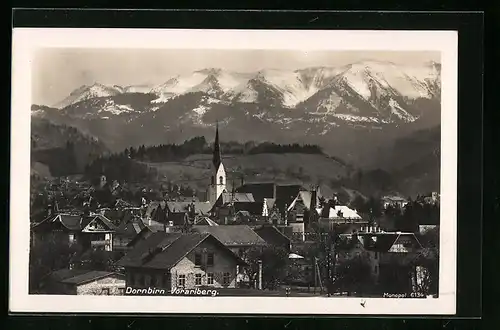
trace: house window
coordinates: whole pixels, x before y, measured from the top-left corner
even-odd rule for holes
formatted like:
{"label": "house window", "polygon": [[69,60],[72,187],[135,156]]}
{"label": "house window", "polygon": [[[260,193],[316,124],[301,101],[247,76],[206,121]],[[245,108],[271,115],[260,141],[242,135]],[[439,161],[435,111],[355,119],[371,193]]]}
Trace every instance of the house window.
{"label": "house window", "polygon": [[102,288],[101,291],[101,295],[108,295],[110,294],[109,289],[110,288]]}
{"label": "house window", "polygon": [[184,287],[185,285],[186,279],[186,275],[179,275],[178,278],[178,286],[180,287]]}
{"label": "house window", "polygon": [[223,176],[220,176],[219,179],[219,184],[222,185],[224,184],[224,181]]}
{"label": "house window", "polygon": [[223,285],[229,285],[230,281],[230,273],[228,272],[224,272],[223,275]]}
{"label": "house window", "polygon": [[209,252],[207,255],[207,266],[213,266],[214,264],[214,254],[213,252]]}
{"label": "house window", "polygon": [[201,253],[197,253],[199,252],[195,253],[195,266],[201,266],[202,264],[202,257]]}
{"label": "house window", "polygon": [[201,285],[202,283],[202,275],[200,274],[195,274],[195,285]]}
{"label": "house window", "polygon": [[207,285],[213,285],[214,283],[214,274],[212,273],[207,273]]}
{"label": "house window", "polygon": [[119,291],[119,295],[125,295],[125,288],[119,288],[118,291]]}

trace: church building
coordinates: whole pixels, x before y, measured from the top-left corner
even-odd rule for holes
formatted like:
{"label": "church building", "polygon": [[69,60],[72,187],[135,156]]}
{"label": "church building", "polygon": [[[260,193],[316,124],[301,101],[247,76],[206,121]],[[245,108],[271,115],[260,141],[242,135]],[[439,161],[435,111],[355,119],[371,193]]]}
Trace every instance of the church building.
{"label": "church building", "polygon": [[214,205],[215,203],[223,192],[226,192],[226,174],[224,166],[222,162],[219,140],[218,123],[216,126],[216,132],[214,146],[212,164],[212,172],[210,184],[208,188],[208,198],[210,205]]}

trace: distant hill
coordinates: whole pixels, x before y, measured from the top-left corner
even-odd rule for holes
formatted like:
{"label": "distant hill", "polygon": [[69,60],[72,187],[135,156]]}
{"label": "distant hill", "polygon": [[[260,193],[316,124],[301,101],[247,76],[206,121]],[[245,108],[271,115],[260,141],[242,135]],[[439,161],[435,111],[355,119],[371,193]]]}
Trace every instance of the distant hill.
{"label": "distant hill", "polygon": [[82,172],[84,167],[91,161],[109,150],[106,147],[103,143],[92,137],[83,133],[76,128],[69,126],[55,124],[47,120],[40,118],[32,117],[31,126],[31,154],[32,168],[37,175],[44,176],[52,175],[54,176],[67,175]]}
{"label": "distant hill", "polygon": [[[264,154],[223,156],[223,161],[228,177],[228,189],[232,188],[233,182],[235,186],[241,185],[241,180],[247,181],[272,181],[286,183],[297,183],[306,185],[322,183],[326,184],[333,178],[338,178],[349,174],[350,168],[334,159],[321,154],[312,154],[287,153],[283,154]],[[192,155],[181,161],[163,162],[137,162],[149,167],[157,176],[156,181],[167,181],[180,184],[190,184],[194,189],[205,191],[210,181],[211,169],[211,155],[204,154]]]}

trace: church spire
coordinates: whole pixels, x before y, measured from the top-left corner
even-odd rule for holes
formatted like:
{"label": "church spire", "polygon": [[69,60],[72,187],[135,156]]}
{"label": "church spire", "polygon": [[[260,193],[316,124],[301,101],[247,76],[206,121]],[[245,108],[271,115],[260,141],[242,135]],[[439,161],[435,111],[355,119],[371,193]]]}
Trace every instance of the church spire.
{"label": "church spire", "polygon": [[215,167],[217,169],[221,163],[221,155],[219,141],[218,122],[216,124],[216,132],[214,144],[213,157],[213,164]]}

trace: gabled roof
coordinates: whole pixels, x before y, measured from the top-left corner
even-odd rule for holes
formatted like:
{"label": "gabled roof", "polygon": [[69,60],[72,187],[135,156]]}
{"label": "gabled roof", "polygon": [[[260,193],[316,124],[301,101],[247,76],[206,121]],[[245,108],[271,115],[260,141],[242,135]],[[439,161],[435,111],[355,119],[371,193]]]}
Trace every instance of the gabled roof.
{"label": "gabled roof", "polygon": [[265,202],[268,209],[269,210],[271,210],[274,206],[276,202],[276,199],[270,198],[265,198],[264,201]]}
{"label": "gabled roof", "polygon": [[266,243],[263,239],[248,226],[246,225],[221,225],[217,226],[193,226],[193,230],[200,233],[207,233],[211,234],[226,246],[237,246],[260,245],[265,245]]}
{"label": "gabled roof", "polygon": [[244,193],[252,193],[253,197],[256,202],[262,202],[266,198],[274,198],[274,183],[247,183],[237,188],[235,192]]}
{"label": "gabled roof", "polygon": [[85,229],[90,223],[94,221],[99,222],[99,221],[104,224],[108,231],[116,231],[116,226],[107,218],[103,215],[99,214],[95,214],[85,217],[83,217],[83,219],[81,223],[81,230]]}
{"label": "gabled roof", "polygon": [[250,203],[237,203],[234,205],[234,209],[236,212],[243,211],[247,211],[252,215],[258,215],[258,216],[262,215],[263,207],[263,201],[258,202],[257,200],[256,202]]}
{"label": "gabled roof", "polygon": [[74,214],[70,214],[60,213],[48,218],[44,220],[40,223],[34,226],[33,229],[44,226],[48,225],[57,224],[70,231],[80,231],[84,229],[88,224],[95,220],[100,221],[111,231],[116,230],[116,226],[107,218],[100,214],[94,214],[87,216],[78,215]]}
{"label": "gabled roof", "polygon": [[255,202],[254,198],[252,194],[253,193],[234,193],[224,192],[220,195],[219,199],[220,197],[222,204],[225,204],[233,202],[233,203],[250,202]]}
{"label": "gabled roof", "polygon": [[82,216],[78,215],[60,214],[58,214],[51,222],[55,222],[59,221],[63,226],[69,230],[74,231],[78,231],[82,229]]}
{"label": "gabled roof", "polygon": [[258,228],[255,228],[254,231],[263,239],[268,243],[275,243],[278,241],[286,241],[290,242],[290,238],[289,238],[274,226],[262,226]]}
{"label": "gabled roof", "polygon": [[79,285],[83,284],[100,279],[111,276],[117,276],[122,277],[124,276],[113,272],[103,271],[86,271],[88,272],[73,277],[62,280],[61,282],[66,284],[70,284]]}
{"label": "gabled roof", "polygon": [[151,213],[150,217],[156,221],[161,223],[165,223],[167,221],[167,217],[168,209],[165,203],[159,203],[159,204]]}
{"label": "gabled roof", "polygon": [[[288,207],[288,211],[292,210],[299,201],[302,201],[306,209],[309,210],[311,204],[311,200],[313,193],[309,191],[299,191],[298,195],[296,197]],[[316,205],[319,205],[319,198],[316,194]]]}
{"label": "gabled roof", "polygon": [[249,217],[251,216],[250,212],[245,210],[240,210],[236,212],[235,215],[240,215],[244,216]]}
{"label": "gabled roof", "polygon": [[418,248],[422,248],[422,245],[416,237],[414,233],[390,232],[380,232],[378,233],[358,233],[357,237],[358,236],[363,245],[365,249],[371,251],[384,252],[388,252],[392,248],[395,243],[402,238],[408,238],[412,241],[414,246]]}
{"label": "gabled roof", "polygon": [[213,236],[209,234],[192,233],[190,234],[178,234],[156,233],[145,240],[141,242],[132,250],[118,262],[118,265],[126,267],[137,267],[157,269],[170,269],[174,266],[195,248],[205,240],[210,240],[215,244],[221,247],[229,255],[233,258],[240,264],[246,264],[242,260]]}
{"label": "gabled roof", "polygon": [[207,217],[200,217],[195,219],[195,225],[202,225],[213,226],[217,226],[220,224],[218,224],[209,218]]}
{"label": "gabled roof", "polygon": [[143,240],[138,242],[133,249],[127,252],[125,256],[120,259],[117,263],[117,265],[122,266],[133,266],[137,264],[138,260],[142,259],[144,255],[157,248],[163,249],[168,246],[183,234],[180,233],[153,232],[150,236]]}
{"label": "gabled roof", "polygon": [[136,235],[140,232],[141,232],[145,225],[141,219],[137,219],[133,218],[132,219],[123,221],[120,224],[116,229],[117,233],[126,236],[134,237]]}
{"label": "gabled roof", "polygon": [[290,205],[297,196],[300,191],[304,189],[302,185],[298,184],[291,184],[287,185],[281,184],[276,186],[276,194],[275,198],[276,202],[276,206],[281,209],[283,209],[285,205]]}
{"label": "gabled roof", "polygon": [[88,272],[88,270],[76,269],[71,269],[65,268],[67,269],[61,269],[50,273],[49,278],[53,281],[58,282],[80,275],[84,274]]}

